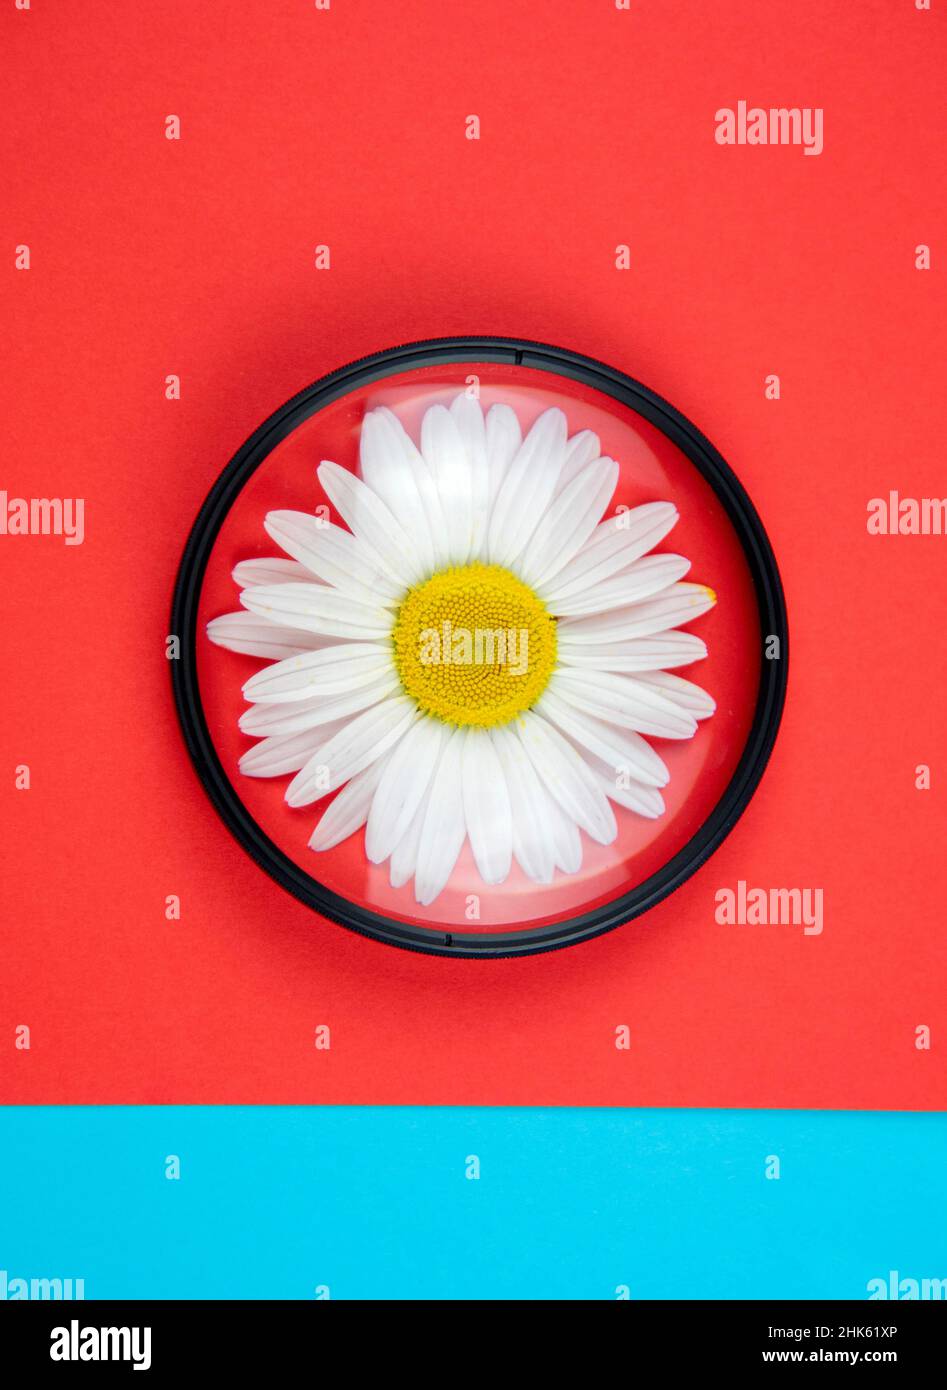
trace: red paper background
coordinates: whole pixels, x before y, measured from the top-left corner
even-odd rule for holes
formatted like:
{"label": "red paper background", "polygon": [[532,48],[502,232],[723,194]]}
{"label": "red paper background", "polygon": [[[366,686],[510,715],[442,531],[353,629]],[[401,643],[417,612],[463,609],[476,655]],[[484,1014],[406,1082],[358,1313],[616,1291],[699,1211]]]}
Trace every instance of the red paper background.
{"label": "red paper background", "polygon": [[[868,537],[865,502],[877,495],[944,496],[943,132],[944,6],[919,12],[911,0],[633,3],[502,0],[334,0],[327,13],[302,0],[124,6],[34,2],[29,12],[3,7],[3,162],[16,173],[2,212],[0,287],[10,349],[2,377],[0,486],[12,495],[85,497],[86,543],[1,536],[4,674],[0,739],[4,921],[0,965],[0,1100],[28,1102],[358,1102],[939,1107],[944,1104],[944,575],[945,537]],[[712,438],[745,482],[771,534],[786,584],[794,646],[789,701],[775,756],[757,797],[721,851],[674,896],[637,922],[577,949],[506,963],[447,961],[387,949],[320,920],[275,887],[238,849],[203,795],[177,734],[164,653],[170,593],[184,537],[208,488],[244,437],[292,392],[335,366],[396,341],[482,331],[559,342],[622,367],[672,400]],[[715,145],[714,111],[738,102],[825,108],[825,152]],[[823,888],[826,930],[716,925],[713,894],[736,883]],[[932,244],[933,269],[915,270],[914,247]],[[31,766],[32,789],[14,791],[13,767]],[[165,921],[165,895],[181,896],[182,921]],[[764,399],[765,374],[781,375],[782,399]],[[182,400],[164,399],[166,374],[181,375]],[[916,764],[932,766],[932,790],[915,790]],[[332,270],[314,269],[315,245],[331,246]],[[165,140],[165,115],[181,116],[182,140]],[[13,1049],[14,1027],[31,1026],[31,1050]],[[31,270],[14,270],[14,247],[31,246]],[[332,1027],[331,1051],[312,1046],[318,1024]],[[932,1028],[931,1051],[914,1048],[917,1025]],[[464,139],[466,116],[482,120],[481,141]],[[619,243],[631,246],[631,270],[614,268]],[[618,1024],[631,1028],[630,1051],[613,1046]]]}

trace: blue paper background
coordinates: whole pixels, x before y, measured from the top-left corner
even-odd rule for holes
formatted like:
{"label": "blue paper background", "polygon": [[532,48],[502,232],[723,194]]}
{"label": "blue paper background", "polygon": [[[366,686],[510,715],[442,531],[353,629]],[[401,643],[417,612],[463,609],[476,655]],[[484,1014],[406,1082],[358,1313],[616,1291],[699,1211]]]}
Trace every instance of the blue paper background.
{"label": "blue paper background", "polygon": [[[314,1298],[317,1285],[328,1285],[332,1298],[522,1298],[613,1299],[624,1284],[633,1298],[866,1298],[868,1281],[896,1268],[903,1277],[947,1277],[947,1215],[943,1198],[947,1153],[947,1116],[894,1113],[657,1110],[235,1107],[80,1107],[0,1109],[5,1175],[0,1211],[0,1266],[12,1277],[84,1277],[87,1298]],[[165,1159],[180,1156],[181,1179],[165,1178]],[[780,1179],[765,1178],[768,1154],[780,1159]],[[467,1157],[479,1157],[481,1178],[467,1179]]]}

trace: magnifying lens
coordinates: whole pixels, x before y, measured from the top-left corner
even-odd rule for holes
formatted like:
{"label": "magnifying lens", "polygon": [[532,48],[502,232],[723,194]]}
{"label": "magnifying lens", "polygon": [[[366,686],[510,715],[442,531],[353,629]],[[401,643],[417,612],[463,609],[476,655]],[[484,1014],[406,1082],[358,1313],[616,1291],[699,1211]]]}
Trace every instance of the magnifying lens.
{"label": "magnifying lens", "polygon": [[784,702],[788,659],[786,605],[771,545],[747,493],[718,452],[677,409],[619,371],[567,350],[515,339],[470,337],[417,343],[375,354],[321,379],[275,411],[228,463],[197,516],[178,573],[171,623],[182,650],[171,666],[176,705],[189,753],[211,801],[241,845],[276,882],[323,917],[386,943],[440,955],[499,957],[542,952],[583,941],[627,922],[673,892],[719,845],[748,805],[773,747]]}

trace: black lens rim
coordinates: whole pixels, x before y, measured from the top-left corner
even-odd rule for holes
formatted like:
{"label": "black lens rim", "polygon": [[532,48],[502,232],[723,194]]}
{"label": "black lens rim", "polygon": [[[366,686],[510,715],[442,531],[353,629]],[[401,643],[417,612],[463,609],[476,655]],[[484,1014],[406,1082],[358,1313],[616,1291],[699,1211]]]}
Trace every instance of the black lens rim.
{"label": "black lens rim", "polygon": [[[320,378],[276,410],[239,449],[214,484],[198,514],[184,548],[172,599],[171,633],[181,639],[178,659],[170,661],[174,701],[189,755],[212,804],[240,845],[280,886],[327,919],[386,944],[440,956],[493,959],[543,953],[594,938],[637,917],[670,895],[710,857],[740,818],[758,786],[774,746],[784,706],[788,677],[789,640],[785,597],[774,553],[761,519],[736,475],[710,441],[679,411],[647,387],[608,365],[567,349],[516,338],[463,336],[416,342],[378,352]],[[342,395],[366,383],[415,368],[477,361],[503,362],[553,372],[593,387],[640,414],[675,443],[711,485],[726,511],[746,555],[756,594],[762,639],[779,638],[778,659],[761,658],[760,685],[753,721],[740,761],[721,798],[696,833],[665,865],[636,888],[587,912],[556,923],[486,934],[424,928],[363,908],[322,885],[293,862],[267,837],[247,810],[219,760],[206,724],[198,681],[196,653],[198,605],[207,563],[221,525],[246,483],[275,446],[307,418]]]}

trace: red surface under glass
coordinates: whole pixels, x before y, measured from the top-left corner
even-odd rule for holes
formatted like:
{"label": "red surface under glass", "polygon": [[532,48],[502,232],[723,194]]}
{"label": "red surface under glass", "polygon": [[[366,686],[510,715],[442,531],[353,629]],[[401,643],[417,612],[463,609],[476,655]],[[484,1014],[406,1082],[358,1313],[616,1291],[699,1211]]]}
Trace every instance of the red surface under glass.
{"label": "red surface under glass", "polygon": [[[739,760],[752,720],[759,680],[760,639],[757,609],[745,556],[724,509],[712,489],[678,447],[636,413],[602,393],[549,372],[505,364],[463,363],[412,370],[360,387],[312,415],[270,453],[247,483],[220,530],[209,560],[199,604],[198,675],[205,716],[221,762],[248,810],[268,837],[305,872],[344,898],[391,917],[423,926],[486,931],[559,922],[622,895],[642,883],[687,844],[718,802]],[[412,881],[397,890],[390,887],[387,863],[376,867],[366,860],[362,830],[332,850],[316,854],[306,843],[327,801],[293,810],[283,800],[290,776],[259,780],[240,775],[237,760],[253,742],[236,725],[245,706],[240,687],[265,662],[215,647],[205,636],[208,620],[241,607],[231,573],[238,561],[281,553],[262,528],[267,510],[288,508],[308,511],[328,503],[315,474],[320,460],[330,459],[356,472],[360,424],[365,412],[382,404],[394,410],[417,441],[422,413],[437,401],[449,401],[473,374],[479,378],[483,408],[503,400],[517,411],[524,433],[542,411],[556,404],[566,412],[570,436],[585,428],[599,434],[603,453],[618,460],[622,470],[611,508],[667,499],[676,504],[681,518],[657,551],[683,554],[693,562],[687,580],[709,584],[718,594],[717,607],[687,626],[707,642],[708,659],[675,672],[698,682],[714,696],[718,710],[689,741],[650,740],[670,768],[665,815],[651,822],[617,806],[618,839],[602,847],[584,836],[582,870],[541,887],[526,878],[515,863],[507,882],[493,888],[482,883],[466,845],[445,891],[426,909],[415,902]],[[479,895],[479,920],[467,917],[470,894]]]}

